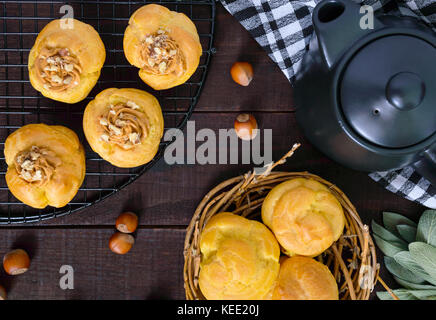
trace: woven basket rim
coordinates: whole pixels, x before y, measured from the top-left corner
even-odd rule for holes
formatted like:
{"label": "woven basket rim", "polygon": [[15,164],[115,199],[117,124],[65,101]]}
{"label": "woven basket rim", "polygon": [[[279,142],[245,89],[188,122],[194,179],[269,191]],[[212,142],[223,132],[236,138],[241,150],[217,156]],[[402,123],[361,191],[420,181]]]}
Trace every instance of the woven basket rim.
{"label": "woven basket rim", "polygon": [[[222,182],[208,192],[199,204],[187,229],[184,250],[184,282],[186,299],[190,300],[205,299],[201,292],[198,284],[201,256],[199,246],[199,238],[204,227],[212,216],[220,212],[228,211],[248,217],[259,209],[263,201],[262,197],[247,204],[242,199],[249,197],[250,193],[263,189],[267,190],[280,183],[295,178],[311,178],[327,186],[343,207],[346,222],[343,235],[327,250],[326,258],[319,255],[316,259],[328,265],[336,279],[341,278],[338,284],[341,299],[368,300],[377,280],[379,271],[374,243],[370,235],[368,226],[362,223],[361,219],[356,209],[347,196],[334,184],[316,175],[306,171],[298,172],[274,171],[265,176],[258,176],[251,173],[230,178]],[[351,254],[352,260],[348,262],[344,257]],[[236,210],[226,210],[232,205],[236,206]],[[352,249],[352,252],[345,252]]]}

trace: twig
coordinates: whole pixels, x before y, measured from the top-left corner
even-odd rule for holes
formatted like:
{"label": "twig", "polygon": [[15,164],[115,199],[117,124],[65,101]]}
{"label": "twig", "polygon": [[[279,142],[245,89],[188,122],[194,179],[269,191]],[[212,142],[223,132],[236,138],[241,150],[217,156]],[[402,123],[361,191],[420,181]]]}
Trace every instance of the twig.
{"label": "twig", "polygon": [[400,300],[386,284],[379,276],[380,275],[377,275],[377,279],[381,284],[387,291],[392,297],[395,300]]}

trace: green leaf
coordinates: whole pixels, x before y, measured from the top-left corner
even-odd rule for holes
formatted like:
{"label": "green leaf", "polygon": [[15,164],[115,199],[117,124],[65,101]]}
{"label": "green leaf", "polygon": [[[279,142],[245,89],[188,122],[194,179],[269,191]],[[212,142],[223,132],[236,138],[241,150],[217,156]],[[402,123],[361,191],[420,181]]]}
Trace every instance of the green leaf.
{"label": "green leaf", "polygon": [[[436,290],[413,290],[401,289],[392,290],[392,292],[401,300],[436,300]],[[386,291],[384,292],[378,292],[376,293],[379,299],[382,300],[393,300],[393,297]]]}
{"label": "green leaf", "polygon": [[436,290],[409,290],[409,293],[421,300],[436,300]]}
{"label": "green leaf", "polygon": [[[409,251],[402,251],[396,254],[395,254],[393,258],[394,258],[396,262],[413,273],[416,277],[422,280],[431,280],[431,278],[429,274],[413,259]],[[431,283],[436,284],[435,280]]]}
{"label": "green leaf", "polygon": [[432,279],[427,280],[430,281],[436,281],[436,248],[428,244],[421,242],[414,242],[409,245],[409,250],[412,257],[417,263],[419,265],[429,274]]}
{"label": "green leaf", "polygon": [[395,276],[393,276],[396,282],[400,285],[407,289],[412,290],[436,290],[436,286],[423,284],[416,284],[397,277]]}
{"label": "green leaf", "polygon": [[[395,295],[401,300],[418,300],[418,298],[410,293],[409,292],[408,290],[404,289],[395,289],[397,290],[392,290]],[[386,291],[384,292],[378,292],[376,293],[379,299],[382,300],[394,300],[392,296]]]}
{"label": "green leaf", "polygon": [[416,241],[417,228],[407,225],[403,224],[405,225],[397,225],[396,227],[398,232],[403,239],[409,243],[412,242]]}
{"label": "green leaf", "polygon": [[423,213],[419,221],[417,232],[417,236],[416,241],[425,242],[433,246],[436,246],[436,210],[427,210],[423,212]]}
{"label": "green leaf", "polygon": [[399,278],[413,283],[420,284],[424,283],[426,279],[423,279],[418,276],[411,271],[405,268],[401,265],[395,261],[396,260],[390,257],[386,256],[384,258],[385,265],[389,272],[393,275]]}
{"label": "green leaf", "polygon": [[403,246],[407,248],[407,243],[403,240],[391,232],[382,227],[373,220],[372,223],[372,227],[373,233],[377,234],[380,237],[390,243],[399,247],[403,247]]}
{"label": "green leaf", "polygon": [[392,257],[397,253],[403,251],[407,250],[407,246],[406,245],[402,245],[398,243],[391,244],[391,243],[383,239],[379,236],[377,234],[373,234],[373,236],[379,248],[385,255],[385,256]]}
{"label": "green leaf", "polygon": [[408,218],[399,214],[390,212],[383,212],[383,221],[385,228],[395,234],[397,233],[396,225],[405,224],[416,228],[417,224]]}

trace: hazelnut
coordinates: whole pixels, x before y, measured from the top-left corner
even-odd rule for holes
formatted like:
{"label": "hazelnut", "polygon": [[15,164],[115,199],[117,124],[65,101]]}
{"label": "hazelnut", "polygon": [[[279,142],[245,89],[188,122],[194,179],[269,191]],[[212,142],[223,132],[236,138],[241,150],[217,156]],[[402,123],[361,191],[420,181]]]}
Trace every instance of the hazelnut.
{"label": "hazelnut", "polygon": [[115,232],[111,237],[109,241],[109,248],[110,248],[112,252],[119,254],[125,254],[130,251],[134,243],[134,238],[132,235],[118,232]]}
{"label": "hazelnut", "polygon": [[249,114],[239,114],[235,120],[234,125],[236,133],[241,140],[250,140],[254,139],[257,134],[258,128],[257,122],[253,115]]}
{"label": "hazelnut", "polygon": [[11,251],[4,256],[3,261],[3,266],[5,271],[10,275],[18,275],[26,272],[28,269],[30,265],[30,259],[28,255],[24,250],[20,249],[16,249]]}
{"label": "hazelnut", "polygon": [[125,212],[121,214],[120,214],[116,221],[116,226],[117,230],[123,233],[131,233],[135,231],[138,225],[138,216],[131,212]]}
{"label": "hazelnut", "polygon": [[253,78],[253,69],[251,64],[247,62],[235,62],[232,66],[230,71],[231,73],[232,79],[237,83],[243,86],[248,86]]}
{"label": "hazelnut", "polygon": [[6,300],[7,298],[7,294],[6,289],[2,286],[0,284],[0,300]]}

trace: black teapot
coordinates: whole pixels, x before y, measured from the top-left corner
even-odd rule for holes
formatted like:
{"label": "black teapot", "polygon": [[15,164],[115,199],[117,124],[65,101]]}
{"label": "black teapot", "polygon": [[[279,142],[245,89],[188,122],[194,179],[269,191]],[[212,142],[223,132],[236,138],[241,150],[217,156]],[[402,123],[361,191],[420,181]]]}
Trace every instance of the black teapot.
{"label": "black teapot", "polygon": [[374,17],[373,25],[362,23],[363,14],[359,5],[349,0],[324,0],[315,7],[313,14],[314,35],[310,42],[309,49],[303,58],[295,85],[296,117],[306,136],[313,144],[333,160],[354,169],[364,171],[386,171],[412,165],[436,187],[436,35],[430,28],[422,24],[416,18],[379,15]]}

